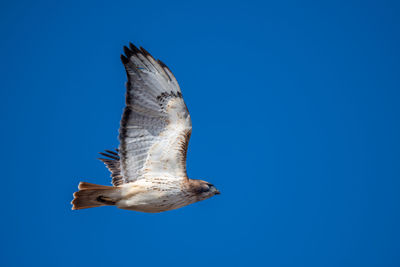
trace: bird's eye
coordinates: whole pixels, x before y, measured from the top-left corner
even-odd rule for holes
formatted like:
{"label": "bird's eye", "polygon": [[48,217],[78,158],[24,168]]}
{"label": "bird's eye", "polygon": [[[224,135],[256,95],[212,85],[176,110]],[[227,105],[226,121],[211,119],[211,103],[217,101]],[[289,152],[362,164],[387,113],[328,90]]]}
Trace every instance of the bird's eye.
{"label": "bird's eye", "polygon": [[202,192],[206,192],[210,190],[210,186],[208,184],[204,184],[202,187]]}

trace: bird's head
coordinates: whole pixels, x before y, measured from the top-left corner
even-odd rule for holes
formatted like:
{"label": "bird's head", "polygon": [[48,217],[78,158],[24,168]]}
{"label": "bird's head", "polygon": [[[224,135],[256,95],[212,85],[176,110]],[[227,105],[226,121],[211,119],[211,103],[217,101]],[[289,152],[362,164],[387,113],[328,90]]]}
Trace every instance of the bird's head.
{"label": "bird's head", "polygon": [[220,192],[215,186],[208,182],[201,180],[199,180],[189,179],[189,189],[191,193],[195,195],[198,200],[198,201],[207,199],[215,195],[221,194],[220,193]]}

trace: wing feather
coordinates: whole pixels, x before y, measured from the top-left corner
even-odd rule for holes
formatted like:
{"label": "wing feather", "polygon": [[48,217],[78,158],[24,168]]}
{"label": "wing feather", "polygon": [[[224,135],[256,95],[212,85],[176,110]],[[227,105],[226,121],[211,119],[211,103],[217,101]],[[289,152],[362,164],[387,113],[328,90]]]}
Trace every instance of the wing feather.
{"label": "wing feather", "polygon": [[[99,158],[99,160],[100,160],[104,163],[111,173],[112,181],[113,186],[118,186],[124,183],[123,178],[121,174],[120,161],[119,162],[120,158],[119,159],[118,153],[109,150],[105,150],[106,153],[101,152],[98,154],[100,154],[106,158]],[[118,149],[115,150],[118,152]]]}
{"label": "wing feather", "polygon": [[119,151],[121,174],[125,184],[139,179],[155,177],[168,177],[168,179],[187,179],[186,168],[186,153],[192,127],[189,113],[183,99],[180,88],[174,76],[167,66],[159,60],[155,60],[145,49],[130,44],[129,48],[124,46],[125,55],[121,55],[121,59],[125,67],[128,79],[126,86],[126,104],[121,121],[119,138],[120,142]]}

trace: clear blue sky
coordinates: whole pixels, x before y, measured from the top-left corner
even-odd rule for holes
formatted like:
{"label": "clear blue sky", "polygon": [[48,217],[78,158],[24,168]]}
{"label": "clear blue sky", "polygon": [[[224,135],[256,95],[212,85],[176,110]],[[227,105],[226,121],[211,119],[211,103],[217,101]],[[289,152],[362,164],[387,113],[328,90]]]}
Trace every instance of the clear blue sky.
{"label": "clear blue sky", "polygon": [[[29,1],[1,1],[0,8],[1,141],[2,189],[0,266],[186,266],[400,266],[400,261],[400,51],[400,6],[394,1],[294,1],[282,1],[278,3],[234,1]],[[189,177],[205,179],[215,184],[222,192],[220,196],[177,210],[160,214],[144,214],[107,207],[71,212],[70,201],[79,181],[110,184],[109,173],[97,158],[97,152],[118,146],[117,134],[124,101],[125,74],[119,58],[123,46],[131,42],[144,47],[172,69],[180,84],[192,117],[193,131],[188,157]]]}

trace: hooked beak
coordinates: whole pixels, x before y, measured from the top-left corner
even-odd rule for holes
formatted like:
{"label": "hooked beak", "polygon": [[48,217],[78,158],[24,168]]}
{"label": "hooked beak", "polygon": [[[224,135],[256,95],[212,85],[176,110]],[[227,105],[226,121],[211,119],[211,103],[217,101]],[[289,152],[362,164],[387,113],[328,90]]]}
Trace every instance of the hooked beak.
{"label": "hooked beak", "polygon": [[218,191],[217,189],[215,192],[215,195],[219,195],[220,193],[219,189]]}

